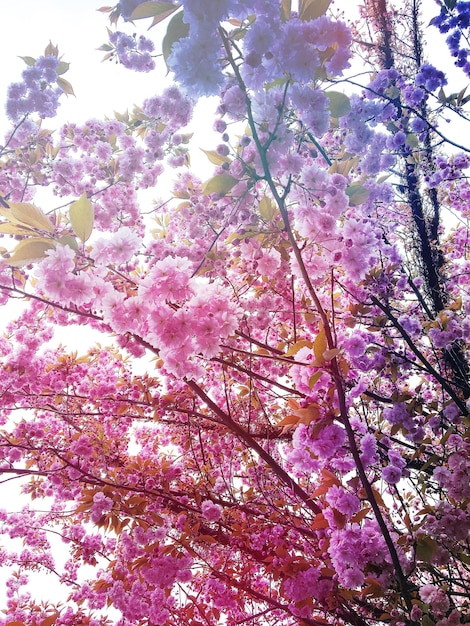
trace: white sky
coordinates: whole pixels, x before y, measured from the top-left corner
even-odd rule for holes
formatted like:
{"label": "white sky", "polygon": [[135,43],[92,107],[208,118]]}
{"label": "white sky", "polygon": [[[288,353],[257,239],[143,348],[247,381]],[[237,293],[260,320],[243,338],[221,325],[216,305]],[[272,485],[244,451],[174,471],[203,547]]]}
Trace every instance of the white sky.
{"label": "white sky", "polygon": [[[58,46],[64,60],[70,63],[70,69],[64,77],[72,83],[76,96],[62,97],[58,117],[44,122],[44,127],[51,129],[58,128],[63,122],[72,121],[79,123],[94,117],[112,116],[113,111],[123,112],[134,104],[140,104],[146,98],[162,91],[167,81],[163,64],[157,64],[157,70],[149,74],[141,74],[129,71],[111,62],[100,63],[104,53],[96,49],[107,40],[107,15],[96,11],[102,6],[115,4],[116,0],[0,0],[2,15],[0,25],[0,144],[8,127],[3,110],[8,84],[21,80],[21,73],[26,66],[19,56],[37,57],[42,54],[49,41]],[[427,36],[431,44],[428,51],[437,64],[442,53],[448,56],[443,41],[430,30]],[[216,141],[210,133],[202,132],[196,144],[207,149],[213,149]],[[16,490],[15,480],[8,487],[0,487],[0,501]],[[355,0],[336,0],[335,6],[343,8],[356,4]],[[456,89],[462,88],[466,83],[465,78],[459,73]],[[42,581],[49,589],[52,582],[50,575]],[[143,32],[145,27],[142,23],[136,23],[136,31]],[[121,25],[122,30],[132,33],[132,26]],[[202,109],[212,108],[211,103],[206,101],[202,105]],[[0,609],[3,603],[0,577]],[[433,0],[424,0],[424,5],[434,5]],[[200,115],[197,120],[202,120],[205,115]],[[433,45],[436,39],[438,46]]]}
{"label": "white sky", "polygon": [[[63,59],[71,64],[69,71],[63,76],[73,85],[76,96],[63,97],[58,116],[61,121],[83,121],[89,118],[112,114],[114,110],[122,112],[134,104],[140,104],[144,98],[159,93],[165,80],[164,71],[140,74],[125,69],[110,61],[101,63],[104,53],[96,49],[107,40],[106,27],[108,23],[107,15],[96,11],[102,6],[114,4],[114,0],[14,0],[8,2],[8,8],[3,7],[0,29],[0,57],[1,61],[0,84],[0,98],[2,108],[9,83],[21,80],[21,73],[26,66],[19,56],[40,57],[49,41],[58,46]],[[58,125],[57,119],[45,121],[45,127],[52,128]],[[6,129],[4,115],[0,119],[0,133]],[[139,29],[143,29],[143,24],[138,24]]]}

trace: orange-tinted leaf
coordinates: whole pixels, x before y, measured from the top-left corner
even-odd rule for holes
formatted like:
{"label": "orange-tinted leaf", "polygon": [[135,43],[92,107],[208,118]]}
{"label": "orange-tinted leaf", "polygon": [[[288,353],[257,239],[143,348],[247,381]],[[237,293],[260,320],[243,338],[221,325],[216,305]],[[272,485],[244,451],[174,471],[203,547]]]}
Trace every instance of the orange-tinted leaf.
{"label": "orange-tinted leaf", "polygon": [[318,513],[315,517],[313,522],[311,525],[312,530],[328,528],[329,525],[328,522],[322,513]]}
{"label": "orange-tinted leaf", "polygon": [[352,517],[351,522],[356,523],[358,523],[365,519],[369,513],[371,509],[369,508],[364,508]]}
{"label": "orange-tinted leaf", "polygon": [[292,356],[296,354],[299,350],[305,347],[312,348],[313,348],[313,345],[312,341],[308,340],[299,340],[292,345],[285,354],[285,356]]}
{"label": "orange-tinted leaf", "polygon": [[322,356],[326,360],[330,360],[334,358],[339,354],[340,350],[337,348],[332,348],[334,349],[326,350],[325,351]]}
{"label": "orange-tinted leaf", "polygon": [[210,535],[199,535],[199,539],[208,543],[212,543],[213,544],[217,543],[217,540],[213,537]]}
{"label": "orange-tinted leaf", "polygon": [[300,420],[299,416],[293,415],[288,415],[279,422],[278,421],[277,426],[281,426],[292,425],[297,424]]}
{"label": "orange-tinted leaf", "polygon": [[40,622],[40,626],[52,626],[56,621],[60,614],[58,613],[56,613],[46,618],[42,621]]}
{"label": "orange-tinted leaf", "polygon": [[315,361],[314,365],[319,366],[323,365],[325,361],[324,354],[328,347],[327,342],[325,330],[322,328],[318,334],[314,342],[313,349],[315,357]]}
{"label": "orange-tinted leaf", "polygon": [[364,580],[368,585],[362,590],[361,595],[365,595],[375,597],[379,597],[383,595],[384,591],[382,586],[380,582],[376,579],[372,577],[368,577]]}

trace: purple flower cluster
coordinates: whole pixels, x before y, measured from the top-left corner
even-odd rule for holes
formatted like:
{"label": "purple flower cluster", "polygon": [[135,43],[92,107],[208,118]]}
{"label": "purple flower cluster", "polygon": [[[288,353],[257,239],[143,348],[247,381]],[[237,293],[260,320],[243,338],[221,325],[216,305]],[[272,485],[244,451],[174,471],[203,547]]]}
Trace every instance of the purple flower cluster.
{"label": "purple flower cluster", "polygon": [[116,31],[110,35],[110,43],[114,46],[115,50],[114,54],[116,55],[119,62],[125,67],[132,70],[142,72],[149,72],[155,68],[155,63],[151,54],[154,50],[154,45],[151,40],[141,35],[137,39],[136,35],[131,36],[119,31]]}
{"label": "purple flower cluster", "polygon": [[33,65],[29,65],[22,73],[23,82],[13,83],[8,87],[6,109],[7,116],[14,122],[31,113],[37,113],[41,119],[56,116],[60,96],[63,92],[56,84],[59,59],[53,55],[39,57]]}
{"label": "purple flower cluster", "polygon": [[449,33],[446,42],[451,53],[455,60],[455,65],[462,68],[466,75],[470,77],[470,62],[468,58],[468,47],[461,46],[463,37],[468,43],[470,32],[470,1],[457,1],[451,11],[445,4],[442,4],[440,14],[432,19],[430,23],[438,28],[441,33]]}
{"label": "purple flower cluster", "polygon": [[421,65],[420,70],[415,79],[415,84],[418,86],[424,86],[428,91],[433,92],[438,88],[443,86],[447,84],[447,80],[443,72],[437,69],[433,65],[426,63]]}

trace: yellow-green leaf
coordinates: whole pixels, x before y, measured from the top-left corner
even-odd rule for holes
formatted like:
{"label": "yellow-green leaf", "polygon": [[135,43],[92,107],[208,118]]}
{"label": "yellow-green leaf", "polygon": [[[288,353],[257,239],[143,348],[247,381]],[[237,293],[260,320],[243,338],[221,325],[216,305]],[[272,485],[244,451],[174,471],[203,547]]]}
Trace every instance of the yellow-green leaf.
{"label": "yellow-green leaf", "polygon": [[269,197],[263,196],[259,203],[258,209],[261,216],[265,221],[271,221],[276,214],[277,210],[275,206]]}
{"label": "yellow-green leaf", "polygon": [[84,242],[90,237],[93,227],[94,221],[94,212],[92,204],[87,198],[85,194],[82,194],[82,196],[70,206],[69,213],[69,217],[72,228],[74,232],[81,241]]}
{"label": "yellow-green leaf", "polygon": [[351,111],[351,106],[349,98],[343,93],[334,91],[324,92],[330,101],[329,106],[330,112],[332,117],[337,118],[341,117],[345,115]]}
{"label": "yellow-green leaf", "polygon": [[150,1],[146,1],[141,3],[135,8],[130,17],[131,21],[139,19],[143,19],[151,17],[154,17],[153,25],[163,20],[170,15],[180,7],[180,4],[173,5],[166,2]]}
{"label": "yellow-green leaf", "polygon": [[0,233],[4,234],[29,236],[36,233],[35,231],[22,225],[8,222],[0,223]]}
{"label": "yellow-green leaf", "polygon": [[52,233],[54,230],[54,226],[50,220],[39,208],[32,204],[28,203],[9,203],[12,216],[17,220],[26,226]]}
{"label": "yellow-green leaf", "polygon": [[408,133],[406,136],[406,144],[411,147],[416,147],[419,145],[419,141],[417,135],[413,133]]}
{"label": "yellow-green leaf", "polygon": [[326,13],[332,0],[301,0],[299,8],[299,16],[301,20],[306,21],[318,18]]}
{"label": "yellow-green leaf", "polygon": [[346,193],[349,198],[349,206],[356,206],[361,204],[365,202],[368,198],[370,194],[370,191],[361,185],[353,183],[348,187],[346,189]]}
{"label": "yellow-green leaf", "polygon": [[173,16],[168,25],[167,30],[162,42],[162,53],[166,64],[171,53],[173,45],[178,41],[188,36],[189,32],[189,25],[183,21],[183,12],[181,11]]}
{"label": "yellow-green leaf", "polygon": [[8,265],[17,266],[27,265],[44,257],[47,250],[55,248],[53,241],[43,238],[29,238],[19,242],[12,254],[6,261]]}
{"label": "yellow-green leaf", "polygon": [[68,95],[75,95],[74,92],[73,88],[70,82],[59,76],[56,81],[56,82],[58,86],[62,91]]}
{"label": "yellow-green leaf", "polygon": [[219,166],[226,162],[229,162],[229,159],[225,156],[219,155],[216,151],[210,150],[205,150],[201,148],[202,152],[206,155],[209,161],[214,164]]}
{"label": "yellow-green leaf", "polygon": [[238,179],[228,174],[218,174],[204,183],[202,190],[204,194],[216,193],[220,195],[225,195],[229,191],[239,182]]}

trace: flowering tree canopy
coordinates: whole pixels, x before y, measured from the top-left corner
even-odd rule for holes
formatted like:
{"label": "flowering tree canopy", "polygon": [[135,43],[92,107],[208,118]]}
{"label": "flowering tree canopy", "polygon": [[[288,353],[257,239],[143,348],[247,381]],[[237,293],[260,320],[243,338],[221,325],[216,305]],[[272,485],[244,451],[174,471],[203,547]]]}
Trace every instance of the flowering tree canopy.
{"label": "flowering tree canopy", "polygon": [[[470,257],[470,152],[443,121],[466,125],[470,3],[457,0],[422,1],[435,12],[430,25],[422,25],[420,0],[361,0],[356,21],[346,23],[330,0],[209,0],[155,1],[123,0],[100,10],[110,18],[104,57],[135,71],[149,72],[165,63],[174,82],[127,113],[46,131],[41,120],[54,117],[61,98],[74,90],[64,76],[69,67],[52,44],[38,58],[26,57],[23,77],[9,88],[5,110],[12,125],[0,150],[0,304],[8,323],[0,344],[0,480],[21,485],[21,502],[0,510],[1,562],[8,575],[1,626],[328,625],[452,626],[470,622],[470,421],[469,417]],[[446,42],[461,73],[462,87],[453,93],[444,70],[428,62],[423,42],[429,32]],[[191,143],[192,108],[203,99],[216,104],[213,145],[201,153]],[[74,353],[54,337],[64,327],[93,346]],[[207,159],[214,171],[204,181],[190,169],[194,159]],[[43,597],[51,578],[60,580],[64,597]],[[31,581],[42,573],[41,600]],[[35,200],[36,190],[49,190],[49,200]]]}

